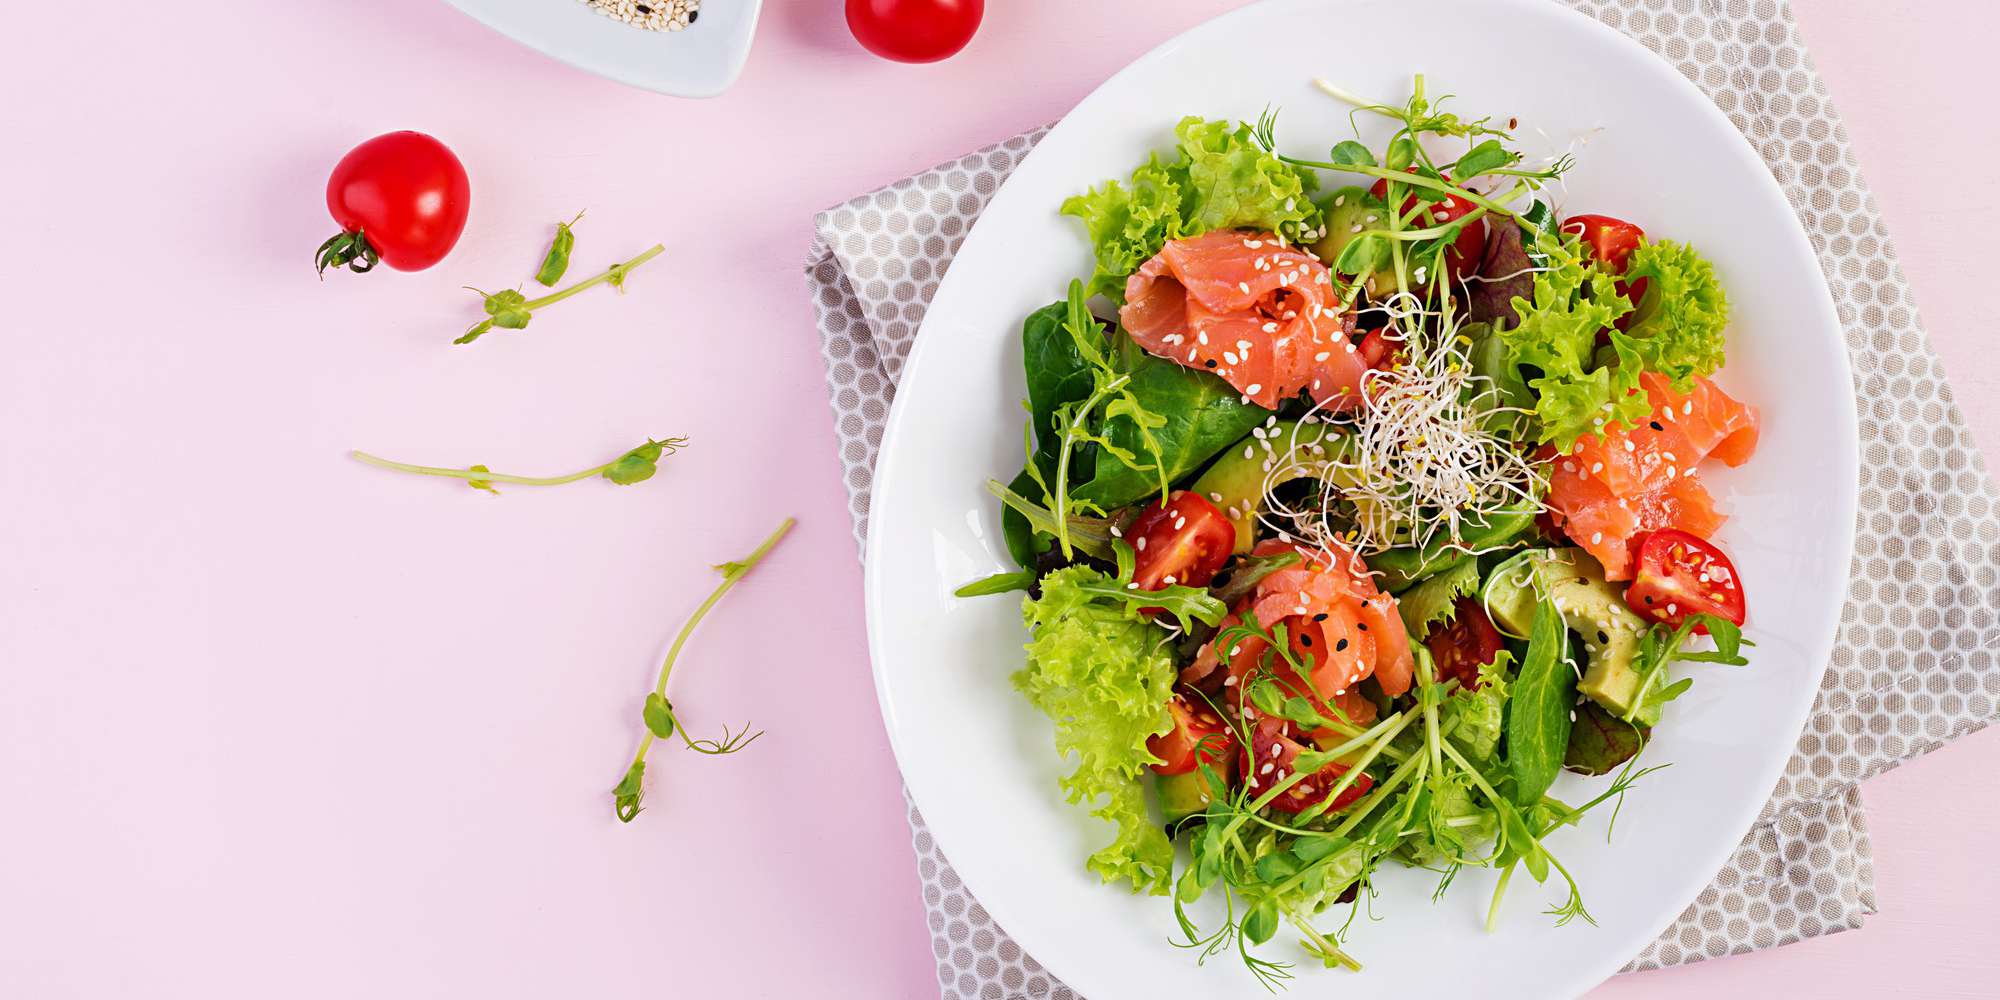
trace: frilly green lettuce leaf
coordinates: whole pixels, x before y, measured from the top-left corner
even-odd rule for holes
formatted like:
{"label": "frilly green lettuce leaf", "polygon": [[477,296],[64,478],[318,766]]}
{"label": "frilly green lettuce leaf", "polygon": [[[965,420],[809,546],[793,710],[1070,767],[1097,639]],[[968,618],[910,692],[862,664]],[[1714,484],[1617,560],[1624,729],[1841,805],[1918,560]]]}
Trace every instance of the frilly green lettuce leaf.
{"label": "frilly green lettuce leaf", "polygon": [[1319,211],[1308,196],[1318,185],[1311,172],[1288,165],[1257,146],[1254,129],[1246,124],[1189,117],[1177,125],[1178,155],[1170,162],[1155,154],[1133,172],[1126,182],[1113,181],[1064,201],[1061,212],[1083,220],[1097,262],[1088,292],[1122,301],[1125,279],[1170,241],[1223,228],[1247,228],[1272,231],[1293,239],[1318,225]]}
{"label": "frilly green lettuce leaf", "polygon": [[1729,317],[1729,303],[1709,261],[1684,244],[1662,240],[1643,243],[1629,258],[1625,278],[1629,283],[1643,278],[1649,283],[1631,329],[1615,339],[1625,341],[1647,369],[1666,376],[1685,392],[1690,376],[1707,376],[1722,365],[1725,357],[1724,333]]}
{"label": "frilly green lettuce leaf", "polygon": [[1093,813],[1118,825],[1114,842],[1092,855],[1088,865],[1107,881],[1127,879],[1135,890],[1165,894],[1171,873],[1172,847],[1162,830],[1147,817],[1141,780],[1147,765],[1159,762],[1146,748],[1148,739],[1171,728],[1167,707],[1175,671],[1164,632],[1144,619],[1127,603],[1102,601],[1084,587],[1114,582],[1105,573],[1082,565],[1055,570],[1041,580],[1042,598],[1024,602],[1024,618],[1031,632],[1027,667],[1013,675],[1016,687],[1055,723],[1057,752],[1076,759],[1076,769],[1060,783],[1070,802],[1091,804]]}

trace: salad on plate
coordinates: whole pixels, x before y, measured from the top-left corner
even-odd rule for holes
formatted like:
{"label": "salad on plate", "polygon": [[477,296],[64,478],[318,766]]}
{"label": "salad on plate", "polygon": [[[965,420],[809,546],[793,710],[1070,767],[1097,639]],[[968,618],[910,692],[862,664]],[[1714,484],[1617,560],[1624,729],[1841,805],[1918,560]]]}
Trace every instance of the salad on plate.
{"label": "salad on plate", "polygon": [[[1569,213],[1557,195],[1574,156],[1530,163],[1513,145],[1514,123],[1461,117],[1419,77],[1400,106],[1357,99],[1322,81],[1321,89],[1394,127],[1385,144],[1338,140],[1322,160],[1280,154],[1273,112],[1252,123],[1183,118],[1173,148],[1062,204],[1093,247],[1094,270],[1023,324],[1025,463],[1010,482],[990,481],[1017,570],[966,585],[966,598],[1025,591],[1026,661],[1014,684],[1053,723],[1058,751],[1075,762],[1061,791],[1116,830],[1084,863],[1106,882],[1170,898],[1182,944],[1202,959],[1231,951],[1267,986],[1291,975],[1258,947],[1285,933],[1327,967],[1360,968],[1343,944],[1385,864],[1434,871],[1439,899],[1468,865],[1499,872],[1485,920],[1498,922],[1511,883],[1548,884],[1555,921],[1591,920],[1581,888],[1545,839],[1601,806],[1610,812],[1647,772],[1640,753],[1692,680],[1683,664],[1744,665],[1745,592],[1728,555],[1712,539],[1724,520],[1701,467],[1748,462],[1757,444],[1759,414],[1711,380],[1723,366],[1729,300],[1708,260],[1670,235],[1672,222]],[[1561,770],[1602,777],[1588,799],[1561,801],[1549,792]]]}

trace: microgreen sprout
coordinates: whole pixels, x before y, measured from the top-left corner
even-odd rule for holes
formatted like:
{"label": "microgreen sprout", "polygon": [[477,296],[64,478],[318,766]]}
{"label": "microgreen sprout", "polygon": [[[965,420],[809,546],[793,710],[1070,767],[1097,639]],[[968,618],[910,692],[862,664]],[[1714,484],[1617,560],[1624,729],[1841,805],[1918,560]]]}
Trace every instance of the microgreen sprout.
{"label": "microgreen sprout", "polygon": [[492,329],[521,329],[527,326],[535,311],[560,301],[598,284],[606,284],[621,289],[626,276],[632,270],[664,252],[664,244],[657,244],[632,259],[611,266],[604,271],[562,289],[534,299],[528,299],[519,290],[509,289],[491,293],[468,287],[482,298],[487,318],[476,323],[452,343],[463,344],[473,342]]}
{"label": "microgreen sprout", "polygon": [[496,473],[484,464],[475,464],[463,469],[417,465],[389,460],[357,450],[350,452],[351,457],[367,465],[412,474],[461,479],[475,489],[498,493],[495,483],[529,486],[556,486],[598,476],[618,485],[631,485],[650,479],[656,474],[659,460],[665,455],[672,454],[687,444],[687,438],[674,437],[663,440],[650,440],[607,462],[568,474],[549,477],[534,477]]}
{"label": "microgreen sprout", "polygon": [[725,726],[719,738],[694,738],[688,734],[667,696],[668,681],[680,653],[703,618],[737,582],[750,573],[797,523],[788,517],[754,550],[742,559],[714,566],[723,579],[680,628],[667,652],[654,689],[643,700],[641,716],[645,730],[636,752],[623,777],[613,789],[615,815],[623,822],[630,822],[640,813],[647,757],[656,739],[680,738],[687,749],[709,756],[721,756],[742,750],[762,735],[762,731],[752,732],[747,725],[734,732]]}

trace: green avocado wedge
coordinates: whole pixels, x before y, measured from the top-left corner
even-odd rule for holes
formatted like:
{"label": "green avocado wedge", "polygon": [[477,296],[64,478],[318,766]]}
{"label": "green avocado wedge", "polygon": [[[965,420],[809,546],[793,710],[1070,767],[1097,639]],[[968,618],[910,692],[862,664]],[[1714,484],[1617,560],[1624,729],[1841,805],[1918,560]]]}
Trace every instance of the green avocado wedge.
{"label": "green avocado wedge", "polygon": [[1627,608],[1617,587],[1605,580],[1598,562],[1579,548],[1526,550],[1495,567],[1483,582],[1480,597],[1495,625],[1502,633],[1518,638],[1527,635],[1542,594],[1554,603],[1566,627],[1580,636],[1589,661],[1578,690],[1617,716],[1629,712],[1638,692],[1637,654],[1648,625]]}

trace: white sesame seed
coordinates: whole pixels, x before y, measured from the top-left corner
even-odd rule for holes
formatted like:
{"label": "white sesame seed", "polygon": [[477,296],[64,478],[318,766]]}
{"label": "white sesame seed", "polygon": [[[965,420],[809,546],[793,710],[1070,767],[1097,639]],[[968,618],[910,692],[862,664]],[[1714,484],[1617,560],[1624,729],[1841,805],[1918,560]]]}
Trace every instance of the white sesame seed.
{"label": "white sesame seed", "polygon": [[1315,361],[1318,362],[1323,363],[1329,360],[1331,356],[1331,352],[1321,352],[1315,355]]}
{"label": "white sesame seed", "polygon": [[1248,396],[1252,396],[1258,394],[1262,388],[1261,384],[1252,384],[1247,389],[1245,393],[1246,401]]}
{"label": "white sesame seed", "polygon": [[1148,539],[1143,535],[1136,538],[1134,545],[1136,551],[1145,551]]}
{"label": "white sesame seed", "polygon": [[1247,282],[1239,282],[1239,288],[1242,293],[1247,294],[1250,292],[1250,288]]}

